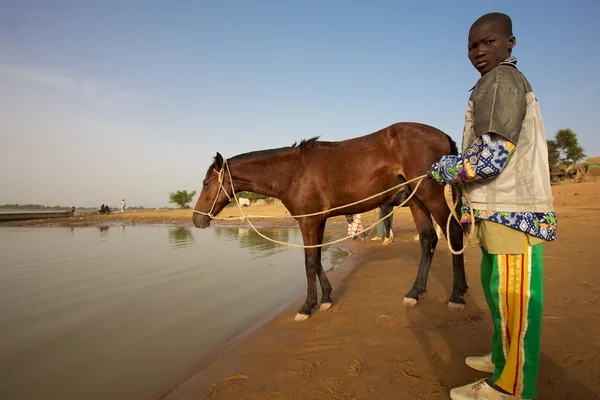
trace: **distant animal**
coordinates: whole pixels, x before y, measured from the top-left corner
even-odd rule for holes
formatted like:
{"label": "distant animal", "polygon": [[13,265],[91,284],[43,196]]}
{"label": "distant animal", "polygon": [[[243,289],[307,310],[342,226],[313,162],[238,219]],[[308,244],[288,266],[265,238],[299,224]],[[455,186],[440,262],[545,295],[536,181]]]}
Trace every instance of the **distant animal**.
{"label": "distant animal", "polygon": [[238,203],[239,201],[240,206],[250,206],[251,203],[249,199],[245,198],[238,198]]}
{"label": "distant animal", "polygon": [[[217,153],[205,176],[202,189],[194,209],[193,222],[197,228],[208,228],[212,219],[229,203],[232,192],[232,183],[236,191],[250,191],[279,199],[292,215],[302,215],[342,207],[336,210],[297,219],[306,246],[322,244],[327,219],[339,215],[349,215],[366,212],[386,204],[399,205],[415,188],[416,182],[347,207],[342,206],[373,196],[399,184],[428,173],[430,166],[444,155],[459,154],[455,142],[443,132],[431,126],[417,123],[398,123],[368,135],[337,142],[318,141],[318,137],[287,147],[241,154],[227,160]],[[435,218],[438,225],[445,227],[450,213],[444,194],[444,187],[426,177],[413,197],[407,202],[420,236],[421,256],[417,277],[412,288],[405,296],[403,303],[408,306],[416,305],[420,294],[425,293],[430,267],[438,238],[431,216]],[[321,247],[304,248],[307,283],[307,298],[294,319],[298,321],[307,319],[317,304],[316,278],[320,281],[322,292],[320,309],[328,309],[332,303],[331,295],[332,289],[321,263]],[[465,304],[463,296],[467,289],[463,255],[453,255],[453,287],[448,304],[449,310],[462,310]],[[453,217],[450,228],[450,242],[454,249],[461,249],[463,242],[463,228]],[[454,186],[452,195],[457,202],[457,211],[460,212],[461,189]]]}

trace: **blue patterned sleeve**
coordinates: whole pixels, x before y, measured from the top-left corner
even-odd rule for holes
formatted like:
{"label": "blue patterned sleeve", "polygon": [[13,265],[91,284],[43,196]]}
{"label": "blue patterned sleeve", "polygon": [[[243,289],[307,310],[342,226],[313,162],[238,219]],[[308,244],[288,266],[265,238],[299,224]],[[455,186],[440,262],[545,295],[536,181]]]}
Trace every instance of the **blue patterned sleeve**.
{"label": "blue patterned sleeve", "polygon": [[429,174],[432,178],[441,184],[447,184],[466,183],[481,180],[492,179],[502,172],[514,153],[515,149],[515,145],[505,138],[499,135],[493,133],[491,134],[485,134],[478,138],[474,143],[467,147],[461,155],[455,156],[444,156],[437,162],[432,165]]}

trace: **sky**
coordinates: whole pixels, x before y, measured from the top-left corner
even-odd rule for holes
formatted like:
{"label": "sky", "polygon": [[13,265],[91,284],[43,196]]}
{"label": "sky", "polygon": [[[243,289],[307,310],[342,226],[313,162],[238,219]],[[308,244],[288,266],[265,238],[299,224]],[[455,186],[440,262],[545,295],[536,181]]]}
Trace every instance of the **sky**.
{"label": "sky", "polygon": [[0,8],[0,204],[13,203],[95,207],[104,202],[116,207],[124,197],[129,206],[168,207],[169,193],[179,190],[199,191],[207,168],[218,150],[226,158],[250,151],[281,147],[318,135],[331,142],[369,134],[397,122],[414,121],[433,125],[460,142],[469,91],[480,76],[467,59],[468,28],[480,16],[489,12],[503,12],[512,16],[518,66],[530,82],[539,101],[548,138],[561,128],[573,128],[588,156],[600,156],[600,75],[597,68],[600,63],[600,2],[582,1],[337,1],[230,1],[55,1],[2,0]]}

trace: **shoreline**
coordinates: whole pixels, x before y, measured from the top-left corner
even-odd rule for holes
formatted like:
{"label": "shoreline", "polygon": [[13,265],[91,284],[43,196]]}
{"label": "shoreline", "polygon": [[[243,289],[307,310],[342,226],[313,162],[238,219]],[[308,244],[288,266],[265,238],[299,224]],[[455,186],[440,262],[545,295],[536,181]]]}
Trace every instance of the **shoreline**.
{"label": "shoreline", "polygon": [[[193,227],[192,220],[193,211],[189,209],[181,210],[155,210],[126,212],[122,213],[118,212],[108,215],[100,214],[88,214],[80,215],[76,213],[73,217],[14,221],[6,221],[0,222],[0,227],[80,227],[111,226],[163,225],[187,227]],[[254,225],[264,227],[284,227],[297,226],[297,221],[290,217],[290,213],[281,202],[277,200],[271,204],[259,205],[253,205],[249,207],[243,207],[244,215],[257,215],[267,217],[263,219],[255,217],[251,219]],[[246,221],[233,219],[227,221],[213,220],[210,226],[223,227],[232,227],[249,226]],[[230,218],[240,218],[242,215],[237,207],[226,207],[219,213],[219,217]],[[378,220],[378,209],[363,213],[363,225],[367,226]],[[328,219],[328,225],[347,224],[344,216],[337,216]],[[408,208],[397,209],[394,219],[399,214],[410,215]]]}
{"label": "shoreline", "polygon": [[[245,340],[249,337],[255,334],[275,319],[279,318],[290,313],[295,314],[305,300],[305,295],[302,294],[297,297],[291,299],[273,309],[249,326],[225,339],[222,344],[206,355],[201,358],[195,366],[190,369],[184,376],[167,384],[162,388],[143,400],[169,400],[178,390],[182,385],[195,379],[233,350]],[[362,264],[362,259],[353,259],[355,245],[349,244],[337,244],[341,249],[348,253],[341,262],[326,272],[331,283],[336,289],[339,296],[344,292],[347,282]],[[317,307],[313,311],[312,316],[320,312]],[[320,286],[318,286],[318,291],[320,296]]]}

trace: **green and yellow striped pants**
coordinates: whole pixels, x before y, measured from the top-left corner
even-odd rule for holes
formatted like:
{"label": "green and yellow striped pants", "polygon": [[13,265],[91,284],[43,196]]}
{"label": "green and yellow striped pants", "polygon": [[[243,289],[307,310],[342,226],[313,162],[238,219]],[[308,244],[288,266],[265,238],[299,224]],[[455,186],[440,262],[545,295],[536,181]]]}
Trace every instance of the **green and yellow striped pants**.
{"label": "green and yellow striped pants", "polygon": [[543,260],[542,243],[530,247],[527,238],[524,234],[523,254],[490,254],[482,247],[481,280],[485,296],[494,324],[494,331],[492,339],[492,360],[496,368],[491,380],[498,386],[509,393],[527,399],[533,399],[537,397],[536,383],[538,374],[543,302]]}

